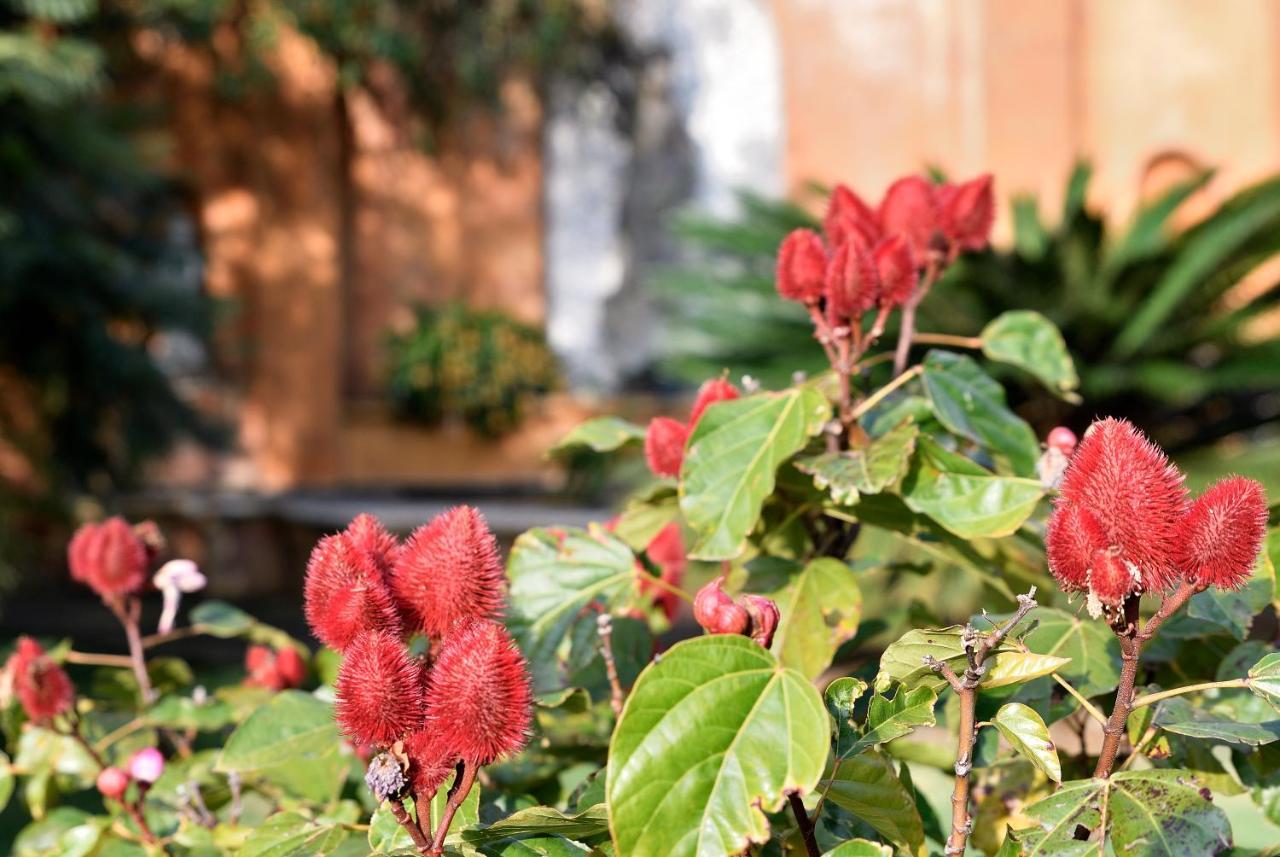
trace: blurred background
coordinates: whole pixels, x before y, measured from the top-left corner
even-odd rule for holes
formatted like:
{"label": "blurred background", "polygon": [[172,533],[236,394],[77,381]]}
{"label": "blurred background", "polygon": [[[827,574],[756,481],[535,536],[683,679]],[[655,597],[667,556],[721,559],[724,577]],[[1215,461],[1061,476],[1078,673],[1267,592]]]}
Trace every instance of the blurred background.
{"label": "blurred background", "polygon": [[1127,415],[1168,447],[1198,485],[1225,471],[1241,471],[1280,488],[1280,2],[1258,0],[603,0],[0,0],[0,639],[21,632],[118,636],[107,613],[66,585],[64,542],[76,521],[110,512],[160,521],[176,553],[201,562],[214,596],[235,598],[272,623],[299,630],[302,567],[314,538],[369,510],[404,532],[456,501],[476,502],[505,538],[535,525],[603,520],[629,473],[603,471],[597,461],[549,461],[544,451],[582,418],[609,411],[638,420],[679,407],[695,382],[724,371],[777,383],[821,361],[800,309],[772,298],[773,254],[783,233],[820,215],[822,190],[843,181],[872,201],[901,173],[995,174],[1000,206],[995,247],[957,266],[923,306],[921,329],[971,336],[1003,309],[1037,308],[1061,326],[1082,375],[1083,402],[1072,406],[1009,378],[1011,400],[1042,435],[1059,423],[1081,429],[1097,414]]}

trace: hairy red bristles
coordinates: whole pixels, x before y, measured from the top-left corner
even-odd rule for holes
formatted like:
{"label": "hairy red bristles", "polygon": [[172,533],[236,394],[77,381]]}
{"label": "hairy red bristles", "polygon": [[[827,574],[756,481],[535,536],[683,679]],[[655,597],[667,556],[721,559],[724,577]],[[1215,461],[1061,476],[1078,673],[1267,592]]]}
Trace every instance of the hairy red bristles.
{"label": "hairy red bristles", "polygon": [[1209,488],[1194,502],[1178,528],[1177,543],[1177,563],[1184,576],[1197,585],[1231,589],[1242,587],[1250,578],[1265,536],[1268,517],[1268,508],[1263,487],[1254,480],[1236,476],[1223,479]]}
{"label": "hairy red bristles", "polygon": [[[648,544],[645,551],[650,561],[659,568],[661,580],[675,587],[682,585],[687,565],[686,549],[679,524],[673,522],[664,527]],[[649,580],[650,574],[641,574],[639,589],[642,594],[649,594],[656,605],[660,607],[669,621],[674,618],[679,606],[679,597],[673,592]]]}
{"label": "hairy red bristles", "polygon": [[880,228],[877,213],[846,185],[838,184],[831,195],[823,223],[823,231],[831,246],[838,246],[848,240],[859,240],[866,246],[873,246],[880,238]]}
{"label": "hairy red bristles", "polygon": [[42,647],[32,638],[24,636],[18,639],[16,649],[7,662],[5,669],[14,691],[29,720],[40,723],[69,710],[73,704],[74,692],[73,685],[64,670],[46,654]]}
{"label": "hairy red bristles", "polygon": [[437,732],[440,740],[469,765],[484,765],[518,752],[526,745],[532,716],[530,678],[525,660],[504,627],[491,621],[472,621],[459,624],[445,637],[429,675],[427,729]]}
{"label": "hairy red bristles", "polygon": [[398,636],[384,631],[366,631],[356,636],[345,653],[336,683],[336,718],[343,733],[355,743],[385,746],[405,737],[422,726],[425,714],[423,668],[410,654]]}
{"label": "hairy red bristles", "polygon": [[1174,553],[1178,523],[1187,510],[1188,501],[1182,475],[1163,453],[1127,421],[1110,418],[1094,422],[1079,444],[1063,476],[1060,491],[1059,507],[1076,506],[1089,513],[1098,525],[1104,547],[1136,569],[1142,591],[1164,590],[1178,577]]}
{"label": "hairy red bristles", "polygon": [[506,588],[505,572],[497,541],[478,509],[465,505],[451,508],[414,532],[401,549],[392,570],[392,586],[402,610],[415,629],[433,638],[439,638],[459,620],[497,617],[502,613]]}
{"label": "hairy red bristles", "polygon": [[1095,551],[1090,564],[1088,575],[1089,610],[1094,611],[1100,606],[1109,619],[1115,616],[1130,595],[1142,593],[1142,584],[1134,566],[1124,560],[1116,548],[1109,548]]}
{"label": "hairy red bristles", "polygon": [[402,632],[401,619],[382,572],[371,555],[354,547],[343,534],[322,538],[313,549],[307,568],[304,589],[304,609],[307,620],[315,637],[336,650],[343,651],[357,635],[365,631],[382,630],[397,634]]}
{"label": "hairy red bristles", "polygon": [[375,516],[363,512],[353,519],[343,534],[353,547],[370,555],[375,561],[384,575],[389,575],[399,544],[395,536],[390,533]]}
{"label": "hairy red bristles", "polygon": [[148,557],[147,547],[123,518],[113,517],[101,523],[84,524],[75,533],[68,546],[68,560],[72,578],[90,587],[105,598],[134,593],[142,588],[146,580]]}
{"label": "hairy red bristles", "polygon": [[880,286],[878,294],[878,305],[883,308],[893,308],[903,305],[912,295],[918,282],[918,271],[914,263],[911,251],[905,239],[899,234],[886,239],[876,246],[873,257]]}
{"label": "hairy red bristles", "polygon": [[706,408],[718,402],[733,400],[740,397],[740,392],[737,387],[730,382],[722,378],[713,378],[703,383],[700,387],[691,410],[689,426],[695,426],[698,422]]}
{"label": "hairy red bristles", "polygon": [[649,422],[644,443],[646,460],[651,471],[656,475],[662,477],[678,477],[683,458],[685,445],[690,431],[685,424],[669,417],[656,417]]}
{"label": "hairy red bristles", "polygon": [[855,241],[847,241],[838,247],[827,266],[825,287],[826,307],[829,324],[836,326],[855,324],[862,314],[876,303],[879,289],[874,260],[862,244]]}
{"label": "hairy red bristles", "polygon": [[942,229],[946,235],[959,249],[967,251],[980,250],[987,246],[994,221],[995,207],[993,189],[993,177],[989,174],[984,174],[961,184],[946,187],[940,195]]}
{"label": "hairy red bristles", "polygon": [[410,774],[413,792],[418,795],[429,795],[436,792],[454,770],[460,756],[443,740],[439,731],[432,729],[422,729],[411,734],[404,742],[404,750],[410,761]]}
{"label": "hairy red bristles", "polygon": [[1106,547],[1105,535],[1091,514],[1079,506],[1059,503],[1048,520],[1045,538],[1046,553],[1049,569],[1064,592],[1082,591],[1088,587],[1090,566],[1095,552]]}
{"label": "hairy red bristles", "polygon": [[776,289],[783,298],[804,303],[816,303],[822,296],[827,255],[821,238],[810,229],[797,229],[788,234],[780,246],[776,274]]}
{"label": "hairy red bristles", "polygon": [[917,267],[924,264],[939,232],[939,217],[936,191],[932,183],[919,175],[905,177],[896,181],[888,188],[880,205],[878,215],[885,236],[901,235],[907,241]]}

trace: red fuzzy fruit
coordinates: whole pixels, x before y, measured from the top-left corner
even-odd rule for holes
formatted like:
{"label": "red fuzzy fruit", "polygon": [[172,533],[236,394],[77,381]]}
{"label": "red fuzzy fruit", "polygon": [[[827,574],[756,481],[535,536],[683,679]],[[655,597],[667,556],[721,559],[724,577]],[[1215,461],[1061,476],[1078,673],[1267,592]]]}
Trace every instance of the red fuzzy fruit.
{"label": "red fuzzy fruit", "polygon": [[[1175,538],[1181,518],[1186,513],[1188,501],[1182,475],[1163,453],[1127,421],[1110,418],[1094,422],[1079,444],[1063,476],[1055,518],[1073,505],[1091,516],[1101,537],[1096,549],[1106,549],[1132,570],[1140,582],[1137,592],[1166,589],[1178,576],[1175,554]],[[1050,558],[1051,569],[1061,561]],[[1078,537],[1069,537],[1078,544]]]}
{"label": "red fuzzy fruit", "polygon": [[1247,582],[1251,575],[1265,536],[1268,514],[1267,502],[1262,486],[1254,480],[1236,476],[1223,479],[1206,490],[1193,504],[1179,526],[1177,540],[1177,563],[1183,574],[1193,583],[1225,589],[1239,588]]}
{"label": "red fuzzy fruit", "polygon": [[822,296],[825,269],[827,261],[826,250],[820,237],[810,229],[796,229],[789,234],[780,245],[776,273],[776,289],[783,298],[804,303],[816,303]]}
{"label": "red fuzzy fruit", "polygon": [[527,743],[532,714],[532,698],[529,674],[525,660],[504,627],[494,622],[477,620],[461,623],[445,637],[429,675],[427,729],[437,733],[440,741],[469,765],[484,765],[520,751]]}
{"label": "red fuzzy fruit", "polygon": [[[677,588],[682,584],[687,565],[685,544],[678,524],[673,522],[664,527],[648,544],[645,551],[650,561],[659,568],[661,580]],[[654,602],[662,609],[668,620],[673,619],[679,607],[679,598],[671,591],[651,582],[646,572],[639,575],[639,589],[642,594],[650,594]]]}
{"label": "red fuzzy fruit", "polygon": [[376,561],[371,555],[353,546],[344,533],[322,538],[314,548],[308,563],[304,588],[304,602],[305,614],[313,633],[322,642],[339,651],[345,650],[357,635],[366,631],[383,630],[396,634],[402,632],[401,619],[390,590]]}
{"label": "red fuzzy fruit", "polygon": [[723,589],[724,576],[721,575],[701,588],[695,596],[693,609],[695,620],[710,634],[745,634],[750,625],[750,617],[746,609],[735,602]]}
{"label": "red fuzzy fruit", "polygon": [[373,515],[362,513],[355,517],[344,532],[346,538],[353,547],[366,553],[372,557],[385,576],[389,576],[399,545],[395,536],[388,532],[379,520]]}
{"label": "red fuzzy fruit", "polygon": [[85,524],[76,531],[68,546],[68,560],[72,578],[89,586],[104,598],[130,594],[140,590],[146,581],[148,557],[147,547],[123,518],[114,517],[98,524]]}
{"label": "red fuzzy fruit", "polygon": [[746,610],[751,620],[748,636],[764,648],[768,649],[771,645],[773,637],[780,620],[780,613],[775,602],[763,596],[749,594],[742,597],[742,605]]}
{"label": "red fuzzy fruit", "polygon": [[497,617],[502,612],[505,595],[506,578],[497,542],[481,513],[471,506],[457,506],[448,510],[414,532],[398,553],[392,572],[392,587],[400,606],[416,629],[433,638],[439,638],[460,619]]}
{"label": "red fuzzy fruit", "polygon": [[836,186],[831,196],[823,223],[823,230],[831,246],[838,246],[847,240],[859,240],[866,246],[873,246],[880,238],[880,226],[877,213],[846,185],[841,184]]}
{"label": "red fuzzy fruit", "polygon": [[851,325],[867,310],[874,306],[878,298],[879,286],[874,261],[863,245],[854,241],[847,241],[839,246],[827,265],[825,286],[826,308],[829,322],[834,326]]}
{"label": "red fuzzy fruit", "polygon": [[1057,450],[1065,455],[1069,456],[1073,453],[1078,441],[1074,432],[1063,426],[1057,426],[1050,431],[1046,439],[1046,447]]}
{"label": "red fuzzy fruit", "polygon": [[423,729],[413,733],[404,741],[404,750],[410,761],[410,774],[413,790],[416,795],[429,795],[434,794],[454,770],[460,756],[443,741],[439,731],[431,729]]}
{"label": "red fuzzy fruit", "polygon": [[65,671],[47,655],[39,644],[28,636],[19,637],[16,649],[7,662],[5,669],[12,683],[13,690],[30,720],[39,723],[71,709],[75,690]]}
{"label": "red fuzzy fruit", "polygon": [[945,188],[941,196],[940,213],[942,228],[948,239],[960,249],[967,251],[980,250],[988,245],[994,220],[993,180],[991,174],[984,174],[961,184]]}
{"label": "red fuzzy fruit", "polygon": [[918,272],[913,260],[910,248],[903,236],[897,235],[886,239],[876,246],[873,257],[880,286],[878,297],[878,306],[888,309],[900,306],[910,299],[915,289],[918,279]]}
{"label": "red fuzzy fruit", "polygon": [[115,767],[106,767],[97,775],[96,786],[101,795],[109,799],[120,800],[126,791],[130,781],[128,774],[124,771]]}
{"label": "red fuzzy fruit", "polygon": [[736,386],[722,378],[714,378],[705,382],[700,386],[691,411],[689,422],[690,428],[697,424],[706,408],[718,402],[733,400],[740,397],[740,393]]}
{"label": "red fuzzy fruit", "polygon": [[685,424],[669,417],[656,417],[649,422],[645,439],[645,455],[650,470],[658,477],[677,477],[682,464],[685,444],[690,430]]}
{"label": "red fuzzy fruit", "polygon": [[343,733],[355,743],[386,746],[421,728],[425,714],[423,669],[396,635],[383,631],[366,631],[357,636],[345,653],[336,682],[336,718]]}
{"label": "red fuzzy fruit", "polygon": [[912,252],[916,266],[922,266],[935,246],[940,230],[937,193],[933,184],[921,176],[908,176],[896,181],[888,188],[879,208],[879,219],[885,236],[901,235],[906,241]]}
{"label": "red fuzzy fruit", "polygon": [[1106,548],[1106,538],[1100,526],[1089,512],[1076,505],[1060,504],[1049,518],[1045,539],[1046,551],[1049,568],[1063,592],[1081,591],[1088,588],[1090,568],[1095,552]]}

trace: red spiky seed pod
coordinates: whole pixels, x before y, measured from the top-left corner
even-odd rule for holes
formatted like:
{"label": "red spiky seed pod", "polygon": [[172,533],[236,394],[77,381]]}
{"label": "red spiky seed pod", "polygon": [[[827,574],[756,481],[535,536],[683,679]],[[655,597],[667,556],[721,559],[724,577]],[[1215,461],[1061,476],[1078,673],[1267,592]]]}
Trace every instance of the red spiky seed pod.
{"label": "red spiky seed pod", "polygon": [[782,298],[808,304],[816,303],[822,296],[827,258],[826,250],[820,237],[810,229],[797,229],[788,234],[780,246],[777,265],[775,286]]}
{"label": "red spiky seed pod", "polygon": [[[679,525],[673,522],[664,527],[648,544],[645,551],[648,557],[660,570],[660,579],[674,587],[681,587],[687,566],[686,549]],[[668,620],[672,620],[679,609],[679,598],[673,592],[650,581],[648,573],[642,573],[639,578],[639,589],[642,594],[648,594],[663,611]]]}
{"label": "red spiky seed pod", "polygon": [[763,596],[749,594],[742,597],[741,602],[750,617],[750,625],[748,636],[757,643],[767,650],[770,646],[780,620],[780,612],[775,602]]}
{"label": "red spiky seed pod", "polygon": [[1045,539],[1047,559],[1050,571],[1064,592],[1075,592],[1087,589],[1089,581],[1089,570],[1096,552],[1106,547],[1106,538],[1097,522],[1089,512],[1076,505],[1060,503],[1049,518]]}
{"label": "red spiky seed pod", "polygon": [[399,544],[395,536],[391,534],[375,516],[363,512],[355,517],[344,532],[346,538],[353,547],[370,555],[384,574],[389,576]]}
{"label": "red spiky seed pod", "polygon": [[1265,536],[1268,517],[1268,508],[1264,490],[1257,481],[1234,475],[1217,482],[1197,498],[1179,525],[1177,539],[1177,564],[1187,579],[1199,586],[1212,586],[1222,589],[1234,589],[1243,586],[1250,578]]}
{"label": "red spiky seed pod", "polygon": [[644,443],[646,460],[651,471],[658,477],[678,477],[683,460],[684,449],[689,433],[688,427],[677,420],[666,417],[656,417],[649,422]]}
{"label": "red spiky seed pod", "polygon": [[721,575],[701,588],[695,595],[693,610],[695,619],[703,629],[712,634],[745,634],[750,626],[750,617],[746,609],[735,602],[723,589],[724,575]]}
{"label": "red spiky seed pod", "polygon": [[72,578],[87,585],[105,599],[138,592],[145,584],[148,560],[148,548],[123,518],[113,517],[103,522],[85,524],[78,529],[68,545],[68,561]]}
{"label": "red spiky seed pod", "polygon": [[947,187],[941,195],[940,214],[943,232],[960,250],[967,251],[981,250],[988,245],[994,220],[995,207],[993,189],[993,177],[989,174],[982,175],[958,185]]}
{"label": "red spiky seed pod", "polygon": [[425,729],[438,733],[439,740],[468,765],[484,765],[519,752],[527,743],[532,715],[532,694],[526,662],[504,627],[491,621],[475,620],[458,624],[444,639],[428,678],[428,715]]}
{"label": "red spiky seed pod", "polygon": [[5,669],[17,697],[29,720],[36,723],[41,723],[70,710],[74,699],[74,687],[64,670],[46,654],[42,647],[32,638],[24,636],[18,639],[16,649],[7,662]]}
{"label": "red spiky seed pod", "polygon": [[414,793],[420,795],[433,795],[453,772],[460,756],[443,741],[439,730],[423,729],[412,733],[404,742],[404,750],[410,762],[409,772]]}
{"label": "red spiky seed pod", "polygon": [[325,644],[339,651],[345,650],[359,633],[381,629],[398,635],[402,630],[401,618],[390,590],[375,559],[366,552],[355,548],[343,533],[322,538],[314,548],[308,563],[304,586],[304,612],[314,635]]}
{"label": "red spiky seed pod", "polygon": [[1163,453],[1127,421],[1109,418],[1094,422],[1077,447],[1062,478],[1058,508],[1076,506],[1090,514],[1102,536],[1098,548],[1111,550],[1121,561],[1136,569],[1141,591],[1165,590],[1178,576],[1174,552],[1176,529],[1189,504],[1182,475]]}
{"label": "red spiky seed pod", "polygon": [[832,193],[823,222],[823,229],[830,246],[838,246],[848,240],[858,240],[865,246],[872,246],[880,239],[880,226],[877,213],[846,185],[838,184]]}
{"label": "red spiky seed pod", "polygon": [[501,613],[505,597],[506,577],[497,542],[482,514],[471,506],[457,506],[448,510],[414,532],[398,553],[392,572],[392,586],[399,604],[416,629],[433,638],[439,638],[459,620],[496,617]]}
{"label": "red spiky seed pod", "polygon": [[863,245],[853,241],[848,241],[839,246],[829,261],[826,272],[825,291],[827,318],[832,326],[852,325],[867,310],[874,306],[878,298],[879,286],[874,261]]}
{"label": "red spiky seed pod", "polygon": [[410,654],[398,636],[384,631],[366,631],[356,637],[345,653],[337,678],[335,712],[341,731],[355,743],[387,746],[421,727],[425,714],[423,667]]}
{"label": "red spiky seed pod", "polygon": [[923,177],[912,175],[897,180],[887,190],[878,210],[881,227],[885,236],[902,235],[912,252],[915,266],[923,266],[937,242],[940,230],[937,193],[933,184]]}
{"label": "red spiky seed pod", "polygon": [[734,400],[740,397],[740,392],[735,385],[723,378],[715,378],[704,382],[700,387],[691,410],[689,426],[696,426],[702,415],[710,405],[724,401]]}
{"label": "red spiky seed pod", "polygon": [[882,241],[876,246],[873,257],[880,286],[878,294],[878,303],[881,308],[890,309],[903,305],[912,297],[918,281],[918,271],[914,263],[909,245],[902,236],[896,235]]}
{"label": "red spiky seed pod", "polygon": [[275,658],[275,666],[284,689],[300,687],[306,677],[306,662],[298,651],[291,647],[286,647],[277,652]]}

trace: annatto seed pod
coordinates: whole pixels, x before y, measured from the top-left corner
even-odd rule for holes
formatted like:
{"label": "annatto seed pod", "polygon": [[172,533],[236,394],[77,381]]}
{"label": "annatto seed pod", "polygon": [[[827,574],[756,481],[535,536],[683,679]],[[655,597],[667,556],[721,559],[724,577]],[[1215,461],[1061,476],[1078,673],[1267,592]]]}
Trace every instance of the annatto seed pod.
{"label": "annatto seed pod", "polygon": [[484,765],[519,752],[527,743],[532,714],[532,695],[526,662],[504,627],[490,620],[462,621],[445,636],[428,678],[428,709],[425,729],[435,734],[443,746],[449,748],[468,765]]}
{"label": "annatto seed pod", "polygon": [[387,631],[398,635],[402,629],[401,618],[392,595],[374,558],[368,553],[353,546],[343,533],[321,539],[313,550],[307,567],[304,590],[305,615],[314,635],[328,646],[343,652],[360,633],[375,630]]}
{"label": "annatto seed pod", "polygon": [[74,700],[74,688],[65,671],[47,655],[41,646],[32,638],[24,636],[19,638],[15,652],[10,657],[5,668],[12,682],[14,692],[31,722],[42,723],[57,715],[70,710]]}
{"label": "annatto seed pod", "polygon": [[695,596],[693,609],[695,620],[710,634],[746,634],[750,625],[750,616],[744,607],[736,603],[723,589],[724,576],[721,575],[701,588]]}
{"label": "annatto seed pod", "polygon": [[392,572],[392,586],[402,611],[416,630],[438,639],[459,620],[496,617],[501,613],[505,597],[506,577],[496,540],[480,511],[468,506],[458,506],[447,511],[414,532],[398,553]]}
{"label": "annatto seed pod", "polygon": [[940,195],[941,222],[943,232],[960,249],[966,251],[981,250],[988,245],[994,220],[995,207],[993,189],[993,177],[989,174],[984,174],[958,185],[947,186]]}
{"label": "annatto seed pod", "polygon": [[890,309],[900,306],[905,303],[912,297],[918,281],[918,272],[909,246],[903,236],[897,235],[885,239],[875,246],[873,257],[879,281],[878,304],[881,308]]}
{"label": "annatto seed pod", "polygon": [[823,223],[823,230],[830,246],[838,246],[848,240],[858,240],[865,246],[874,246],[881,237],[879,220],[876,212],[846,185],[838,184],[831,195]]}
{"label": "annatto seed pod", "polygon": [[709,406],[718,402],[733,400],[740,397],[740,392],[737,387],[730,382],[722,378],[714,378],[704,382],[700,387],[691,410],[689,422],[690,427],[696,426],[704,412]]}
{"label": "annatto seed pod", "polygon": [[389,532],[374,515],[363,513],[354,518],[343,533],[351,545],[371,556],[385,576],[389,576],[399,545],[395,536]]}
{"label": "annatto seed pod", "polygon": [[937,196],[934,185],[922,176],[914,175],[899,179],[888,188],[878,210],[879,219],[884,236],[902,235],[911,250],[914,262],[917,267],[923,266],[935,244],[935,239],[941,235]]}
{"label": "annatto seed pod", "polygon": [[1223,479],[1206,490],[1194,503],[1179,525],[1177,539],[1177,564],[1186,578],[1197,585],[1231,589],[1242,587],[1250,578],[1265,536],[1268,517],[1268,507],[1263,487],[1254,480],[1236,476]]}
{"label": "annatto seed pod", "polygon": [[345,653],[336,684],[336,718],[342,732],[355,743],[387,746],[421,728],[425,714],[423,669],[396,635],[383,631],[366,631],[356,637]]}
{"label": "annatto seed pod", "polygon": [[677,477],[682,464],[685,444],[689,433],[688,426],[674,419],[666,417],[656,417],[650,421],[646,434],[644,447],[647,463],[653,473],[660,477]]}
{"label": "annatto seed pod", "polygon": [[780,246],[776,274],[776,288],[782,298],[808,304],[821,300],[824,286],[827,254],[821,238],[810,229],[797,229],[788,234]]}
{"label": "annatto seed pod", "polygon": [[864,312],[875,305],[880,290],[874,260],[864,246],[855,241],[847,241],[838,247],[830,259],[826,269],[824,292],[828,322],[835,327],[855,324]]}
{"label": "annatto seed pod", "polygon": [[404,750],[410,761],[410,773],[414,794],[428,795],[436,792],[454,770],[460,756],[443,741],[439,732],[435,730],[423,729],[412,734],[404,741]]}
{"label": "annatto seed pod", "polygon": [[84,524],[75,533],[68,546],[68,560],[72,578],[91,587],[102,597],[107,598],[130,594],[140,590],[145,583],[148,559],[147,547],[123,518],[113,517],[101,523]]}
{"label": "annatto seed pod", "polygon": [[775,602],[763,596],[749,594],[742,597],[742,604],[751,618],[749,636],[766,650],[770,647],[780,619],[780,614]]}

